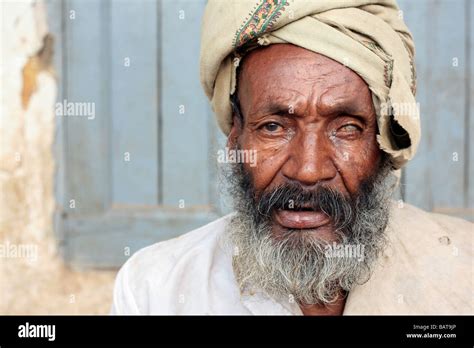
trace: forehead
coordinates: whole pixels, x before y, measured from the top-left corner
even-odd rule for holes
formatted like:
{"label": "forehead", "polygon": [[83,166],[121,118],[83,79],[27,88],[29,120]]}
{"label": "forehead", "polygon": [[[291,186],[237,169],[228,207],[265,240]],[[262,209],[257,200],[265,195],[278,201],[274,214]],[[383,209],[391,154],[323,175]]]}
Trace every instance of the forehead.
{"label": "forehead", "polygon": [[238,83],[239,89],[252,99],[247,102],[255,103],[278,99],[279,101],[313,98],[315,103],[323,100],[325,105],[334,101],[346,101],[350,103],[365,103],[371,100],[370,91],[364,80],[352,70],[342,64],[322,55],[291,44],[275,44],[252,51],[244,58]]}

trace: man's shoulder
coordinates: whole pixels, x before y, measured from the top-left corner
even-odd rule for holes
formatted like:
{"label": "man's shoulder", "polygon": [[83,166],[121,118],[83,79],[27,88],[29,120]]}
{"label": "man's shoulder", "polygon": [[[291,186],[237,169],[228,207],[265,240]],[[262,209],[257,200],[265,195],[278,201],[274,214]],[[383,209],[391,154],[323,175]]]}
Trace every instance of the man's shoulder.
{"label": "man's shoulder", "polygon": [[435,213],[425,211],[409,204],[399,205],[395,204],[392,210],[389,235],[394,246],[399,248],[399,251],[419,260],[427,259],[432,261],[444,257],[443,262],[447,265],[451,265],[465,269],[469,269],[473,257],[472,238],[474,230],[474,224],[466,220],[456,217]]}
{"label": "man's shoulder", "polygon": [[472,296],[472,263],[473,259],[472,236],[474,224],[462,219],[441,214],[428,212],[408,204],[395,205],[392,213],[391,230],[389,234],[391,242],[382,260],[383,267],[377,276],[378,280],[376,288],[380,291],[384,291],[387,296],[391,296],[393,306],[385,303],[391,313],[428,313],[437,314],[472,313],[473,309]]}
{"label": "man's shoulder", "polygon": [[437,213],[429,212],[409,204],[405,203],[398,203],[394,202],[391,213],[391,223],[396,232],[402,234],[408,234],[413,238],[420,234],[426,237],[430,237],[435,236],[451,238],[459,242],[468,241],[471,243],[472,234],[474,231],[474,225],[472,222],[453,216]]}
{"label": "man's shoulder", "polygon": [[168,314],[178,312],[173,305],[176,301],[172,300],[186,287],[190,284],[194,284],[193,292],[200,291],[199,287],[206,283],[210,270],[214,268],[214,260],[225,257],[226,241],[224,237],[225,227],[233,214],[229,214],[194,230],[172,239],[156,243],[141,249],[132,255],[121,268],[116,278],[112,313],[125,314],[146,314],[157,313]]}
{"label": "man's shoulder", "polygon": [[353,314],[469,314],[473,312],[472,291],[472,261],[473,255],[472,240],[473,224],[463,219],[428,212],[406,203],[393,202],[388,230],[389,243],[374,272],[367,282],[355,288],[351,293],[353,300],[346,305],[347,311]]}
{"label": "man's shoulder", "polygon": [[127,261],[126,266],[132,269],[140,269],[143,273],[147,273],[146,270],[150,268],[156,269],[157,267],[164,271],[175,266],[178,262],[182,262],[186,260],[192,260],[196,261],[196,258],[201,258],[213,252],[215,248],[220,246],[221,237],[232,214],[229,214],[191,231],[174,238],[164,241],[159,242],[141,249],[132,255],[132,257]]}

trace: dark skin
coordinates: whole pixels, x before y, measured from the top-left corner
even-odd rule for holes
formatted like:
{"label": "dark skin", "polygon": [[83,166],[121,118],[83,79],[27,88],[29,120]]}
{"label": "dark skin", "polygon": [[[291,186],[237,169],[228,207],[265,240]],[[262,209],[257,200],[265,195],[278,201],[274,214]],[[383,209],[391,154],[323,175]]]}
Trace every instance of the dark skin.
{"label": "dark skin", "polygon": [[[239,72],[238,93],[243,122],[235,115],[232,129],[228,138],[228,146],[232,148],[237,144],[244,150],[257,150],[257,165],[253,167],[246,163],[245,168],[252,176],[255,190],[259,195],[287,182],[296,182],[309,189],[325,185],[345,195],[356,194],[362,181],[375,173],[381,159],[381,153],[376,140],[377,129],[376,116],[370,91],[364,80],[349,68],[320,54],[289,44],[277,44],[251,51],[244,59]],[[272,231],[277,239],[288,227],[288,222],[299,225],[302,231],[329,242],[337,239],[330,221],[325,219],[316,212],[304,214],[284,212],[273,216]],[[300,307],[305,315],[342,315],[346,297],[340,296],[332,306],[313,305]],[[307,214],[313,223],[307,223]]]}

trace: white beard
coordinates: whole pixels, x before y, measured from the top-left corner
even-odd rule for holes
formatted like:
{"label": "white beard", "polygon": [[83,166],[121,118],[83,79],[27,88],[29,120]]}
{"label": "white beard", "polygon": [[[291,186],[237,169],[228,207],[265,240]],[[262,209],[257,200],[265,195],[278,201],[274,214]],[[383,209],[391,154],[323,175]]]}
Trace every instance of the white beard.
{"label": "white beard", "polygon": [[[386,228],[389,217],[390,200],[394,186],[394,177],[388,165],[381,168],[374,181],[372,192],[359,202],[355,211],[351,212],[356,217],[349,227],[335,231],[338,238],[337,249],[342,250],[346,247],[363,251],[363,255],[338,255],[334,257],[328,257],[329,246],[334,247],[334,245],[311,236],[308,232],[292,231],[284,238],[277,240],[273,237],[271,223],[259,221],[255,217],[255,205],[243,194],[237,194],[237,189],[244,190],[235,182],[242,179],[242,173],[233,168],[233,178],[229,179],[234,184],[232,189],[237,213],[228,225],[227,232],[234,247],[233,267],[236,279],[242,292],[251,289],[258,289],[275,298],[289,298],[300,304],[329,304],[335,301],[342,291],[350,291],[355,285],[364,283],[370,278],[375,262],[386,246]],[[241,177],[236,179],[236,175]]]}

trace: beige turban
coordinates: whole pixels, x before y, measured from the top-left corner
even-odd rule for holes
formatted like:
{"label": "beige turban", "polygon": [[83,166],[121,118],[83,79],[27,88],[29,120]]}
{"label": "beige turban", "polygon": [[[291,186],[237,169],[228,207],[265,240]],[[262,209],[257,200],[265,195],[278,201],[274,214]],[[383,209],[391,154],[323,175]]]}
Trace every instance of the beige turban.
{"label": "beige turban", "polygon": [[236,88],[236,69],[243,54],[251,48],[278,43],[290,43],[324,55],[350,68],[365,80],[371,90],[379,129],[378,141],[380,148],[392,156],[396,168],[400,168],[414,156],[420,137],[420,126],[418,105],[415,100],[416,78],[414,62],[414,45],[411,34],[402,19],[402,14],[394,0],[209,0],[203,18],[200,65],[202,85],[216,115],[219,126],[226,135],[232,127],[232,113],[230,98]]}

